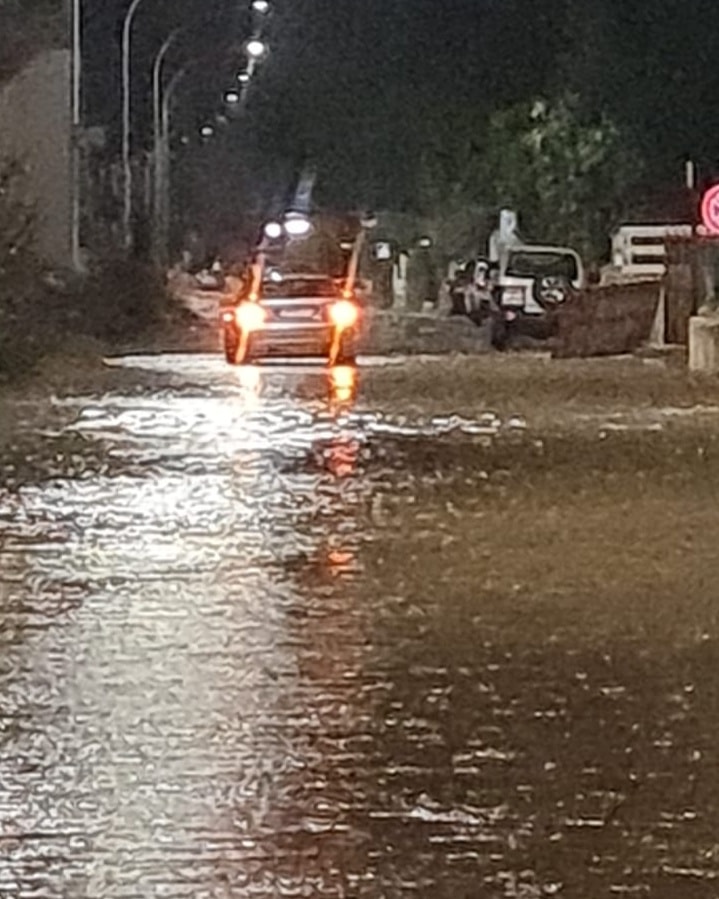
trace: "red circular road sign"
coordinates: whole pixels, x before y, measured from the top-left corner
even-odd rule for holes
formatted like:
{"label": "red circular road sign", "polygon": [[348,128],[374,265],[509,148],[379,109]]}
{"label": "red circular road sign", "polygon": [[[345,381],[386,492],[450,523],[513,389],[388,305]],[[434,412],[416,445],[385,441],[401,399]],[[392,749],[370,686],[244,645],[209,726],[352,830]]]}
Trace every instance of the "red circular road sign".
{"label": "red circular road sign", "polygon": [[715,184],[706,191],[703,196],[701,208],[701,212],[702,222],[707,232],[713,235],[719,235],[719,184]]}

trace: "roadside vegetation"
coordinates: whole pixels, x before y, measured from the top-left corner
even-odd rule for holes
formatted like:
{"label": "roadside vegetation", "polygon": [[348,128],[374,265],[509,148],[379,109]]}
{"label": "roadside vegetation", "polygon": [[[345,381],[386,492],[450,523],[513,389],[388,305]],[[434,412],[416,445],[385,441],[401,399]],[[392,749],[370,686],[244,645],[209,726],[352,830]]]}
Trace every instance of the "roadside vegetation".
{"label": "roadside vegetation", "polygon": [[0,83],[16,74],[33,56],[40,49],[56,46],[62,46],[66,38],[65,16],[62,3],[52,0],[0,0]]}
{"label": "roadside vegetation", "polygon": [[[31,371],[50,355],[90,338],[108,349],[132,342],[166,325],[171,314],[171,304],[160,275],[150,265],[122,257],[98,260],[91,271],[81,278],[69,272],[50,271],[34,252],[35,211],[22,200],[23,167],[17,160],[0,158],[0,380],[7,381]],[[0,84],[14,76],[40,50],[62,45],[67,37],[63,5],[55,0],[0,0]]]}
{"label": "roadside vegetation", "polygon": [[33,251],[34,211],[21,201],[19,188],[23,175],[22,168],[16,162],[0,163],[0,379],[5,380],[27,373],[49,355],[85,338],[94,339],[109,349],[121,346],[158,331],[170,323],[173,307],[160,274],[149,264],[123,257],[102,260],[82,278],[69,273],[49,271]]}
{"label": "roadside vegetation", "polygon": [[470,122],[464,134],[459,134],[450,148],[439,126],[422,155],[417,198],[418,205],[440,248],[451,253],[457,250],[457,238],[468,250],[476,246],[478,229],[486,240],[495,225],[497,209],[506,207],[520,211],[520,232],[534,242],[570,245],[581,253],[586,262],[599,262],[605,256],[609,232],[631,209],[643,172],[643,160],[631,138],[607,113],[589,109],[577,93],[561,93],[501,108],[481,122]]}

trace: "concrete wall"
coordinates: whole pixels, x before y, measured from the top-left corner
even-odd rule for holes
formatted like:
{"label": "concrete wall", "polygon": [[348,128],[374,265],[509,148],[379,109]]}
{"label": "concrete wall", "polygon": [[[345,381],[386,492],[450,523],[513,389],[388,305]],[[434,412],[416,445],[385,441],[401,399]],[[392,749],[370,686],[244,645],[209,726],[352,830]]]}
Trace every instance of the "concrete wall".
{"label": "concrete wall", "polygon": [[655,281],[624,285],[618,285],[587,289],[569,300],[558,313],[558,334],[553,355],[559,358],[617,355],[634,352],[649,341],[655,319],[661,291],[661,282]]}
{"label": "concrete wall", "polygon": [[70,56],[66,50],[54,50],[40,54],[15,78],[0,87],[0,158],[16,158],[27,167],[26,188],[27,199],[34,207],[37,218],[36,249],[43,259],[54,266],[68,266],[71,262],[71,193]]}

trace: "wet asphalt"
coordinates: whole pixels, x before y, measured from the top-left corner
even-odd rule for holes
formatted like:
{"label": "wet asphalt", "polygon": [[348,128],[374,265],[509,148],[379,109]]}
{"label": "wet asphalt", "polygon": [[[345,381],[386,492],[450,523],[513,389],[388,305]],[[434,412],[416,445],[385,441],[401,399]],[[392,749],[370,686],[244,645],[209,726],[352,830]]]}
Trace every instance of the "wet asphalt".
{"label": "wet asphalt", "polygon": [[[719,897],[719,639],[716,488],[719,460],[712,418],[686,435],[649,413],[631,427],[622,419],[578,421],[576,434],[554,438],[535,429],[531,415],[493,412],[406,414],[385,407],[362,382],[401,370],[402,360],[368,360],[363,371],[306,367],[232,370],[216,354],[115,359],[141,386],[63,396],[44,414],[25,409],[25,441],[3,450],[0,495],[0,897],[84,899],[267,897],[422,897],[428,899],[641,896],[683,899]],[[426,360],[427,380],[443,378],[443,362]],[[142,387],[143,376],[168,379]]]}

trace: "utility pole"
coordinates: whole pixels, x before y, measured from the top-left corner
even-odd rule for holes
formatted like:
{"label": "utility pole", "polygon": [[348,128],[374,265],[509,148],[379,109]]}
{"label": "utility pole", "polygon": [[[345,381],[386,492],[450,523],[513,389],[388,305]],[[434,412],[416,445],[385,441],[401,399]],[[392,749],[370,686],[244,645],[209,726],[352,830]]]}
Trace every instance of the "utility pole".
{"label": "utility pole", "polygon": [[142,0],[132,0],[124,20],[122,38],[122,95],[123,99],[122,122],[122,147],[123,169],[123,237],[126,250],[131,250],[133,237],[132,232],[133,195],[132,144],[131,123],[132,103],[132,74],[131,70],[132,36],[132,28],[135,15]]}
{"label": "utility pole", "polygon": [[153,200],[152,204],[153,214],[153,254],[156,262],[164,266],[167,261],[167,228],[164,223],[166,214],[165,187],[168,165],[167,156],[169,152],[169,137],[165,136],[170,130],[166,120],[169,115],[163,108],[163,65],[166,57],[181,31],[181,27],[174,30],[164,42],[155,58],[153,69]]}
{"label": "utility pole", "polygon": [[71,101],[70,118],[71,124],[70,145],[71,167],[70,177],[71,193],[71,256],[73,269],[78,273],[83,267],[81,252],[81,150],[80,142],[82,129],[82,0],[68,0],[68,24],[70,35],[71,57]]}

